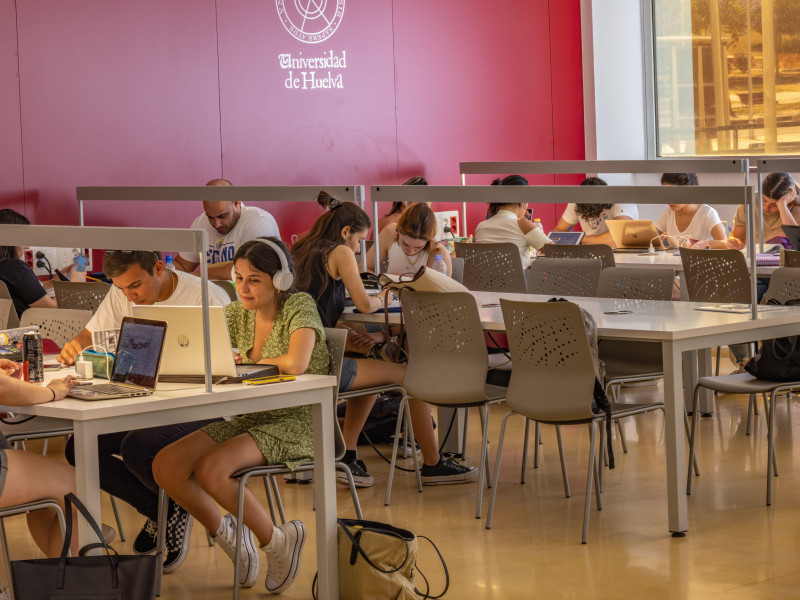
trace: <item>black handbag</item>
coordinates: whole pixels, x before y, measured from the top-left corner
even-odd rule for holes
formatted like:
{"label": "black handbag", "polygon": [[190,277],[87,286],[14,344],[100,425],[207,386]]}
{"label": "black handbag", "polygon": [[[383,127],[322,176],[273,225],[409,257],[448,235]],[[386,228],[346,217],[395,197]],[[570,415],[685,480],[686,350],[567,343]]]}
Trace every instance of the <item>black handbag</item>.
{"label": "black handbag", "polygon": [[[90,544],[82,548],[78,557],[67,557],[72,531],[72,504],[83,515],[101,540],[102,535],[99,527],[88,511],[75,495],[69,493],[65,498],[66,535],[60,558],[11,561],[11,569],[15,600],[154,600],[156,592],[157,556],[120,555],[111,547],[103,543]],[[106,554],[95,556],[83,556],[87,551],[103,548]]]}
{"label": "black handbag", "polygon": [[[782,382],[800,381],[800,335],[781,338],[763,340],[757,354],[746,363],[744,368],[750,374],[762,380]],[[800,300],[788,300],[784,305],[800,305]],[[779,301],[771,300],[766,304],[781,304]]]}

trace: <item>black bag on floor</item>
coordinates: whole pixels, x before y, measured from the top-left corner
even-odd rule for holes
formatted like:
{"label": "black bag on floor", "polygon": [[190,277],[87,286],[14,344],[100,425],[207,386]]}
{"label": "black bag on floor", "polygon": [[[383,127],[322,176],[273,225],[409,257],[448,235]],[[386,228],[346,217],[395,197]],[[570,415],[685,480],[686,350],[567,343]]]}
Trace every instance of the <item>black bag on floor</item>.
{"label": "black bag on floor", "polygon": [[[762,380],[781,382],[800,381],[800,335],[781,338],[763,340],[757,354],[746,363],[744,368],[750,374]],[[788,300],[785,305],[800,305],[800,300]],[[766,304],[782,304],[773,299]]]}
{"label": "black bag on floor", "polygon": [[[65,496],[66,535],[60,558],[11,561],[11,568],[15,600],[155,600],[157,556],[118,555],[113,548],[103,543],[90,544],[81,549],[78,557],[67,557],[72,531],[72,504],[84,516],[101,540],[102,535],[99,527],[83,504],[72,493]],[[84,556],[84,552],[101,548],[105,550],[105,554],[97,556]]]}

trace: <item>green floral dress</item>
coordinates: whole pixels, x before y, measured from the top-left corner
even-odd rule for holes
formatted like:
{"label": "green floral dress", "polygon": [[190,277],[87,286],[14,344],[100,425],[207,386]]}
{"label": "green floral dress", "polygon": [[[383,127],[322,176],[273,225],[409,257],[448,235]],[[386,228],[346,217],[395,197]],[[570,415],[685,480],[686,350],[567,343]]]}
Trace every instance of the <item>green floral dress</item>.
{"label": "green floral dress", "polygon": [[[212,423],[202,428],[217,444],[247,432],[252,437],[268,464],[286,463],[292,470],[302,462],[313,458],[313,444],[311,406],[303,406],[244,415],[229,421]],[[316,342],[306,374],[329,374],[330,359],[326,344],[323,327],[314,300],[307,293],[295,293],[287,298],[277,315],[273,328],[261,351],[261,358],[266,359],[279,356],[287,353],[291,334],[299,328],[312,328],[316,334]],[[255,311],[245,310],[239,300],[225,307],[232,344],[237,347],[245,363],[253,363],[246,355],[253,348],[255,327]]]}

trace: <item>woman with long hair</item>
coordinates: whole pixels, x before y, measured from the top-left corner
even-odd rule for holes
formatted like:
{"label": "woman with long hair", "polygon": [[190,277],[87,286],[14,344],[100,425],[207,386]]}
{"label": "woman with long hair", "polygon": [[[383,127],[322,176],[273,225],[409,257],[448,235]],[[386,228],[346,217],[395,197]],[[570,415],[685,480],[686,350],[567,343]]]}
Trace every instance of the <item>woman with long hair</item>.
{"label": "woman with long hair", "polygon": [[[316,300],[323,323],[328,327],[335,327],[344,309],[345,289],[359,311],[369,313],[383,308],[383,301],[378,296],[369,296],[364,288],[356,259],[356,254],[370,227],[370,220],[366,213],[356,204],[333,198],[329,210],[317,219],[308,234],[293,245],[292,250],[296,265],[296,287],[307,292]],[[465,467],[440,455],[433,429],[428,405],[416,399],[409,402],[414,431],[423,455],[422,483],[462,483],[475,477],[475,467]],[[402,382],[405,375],[405,365],[369,358],[344,358],[339,390],[343,392]],[[357,486],[366,487],[373,485],[375,479],[367,472],[364,462],[357,457],[357,440],[375,401],[375,394],[348,399],[343,431],[347,452],[343,460],[349,466]],[[375,343],[368,334],[348,328],[348,349],[362,353],[369,352]],[[336,474],[339,480],[346,484],[345,474]],[[429,210],[425,204],[412,206],[407,213],[419,206]]]}
{"label": "woman with long hair", "polygon": [[[392,204],[390,211],[378,220],[377,228],[378,234],[382,233],[384,229],[390,225],[396,225],[399,221],[403,213],[408,207],[410,203],[404,202],[396,202]],[[423,176],[413,176],[401,185],[428,185],[428,183]]]}
{"label": "woman with long hair", "polygon": [[[783,225],[798,225],[800,221],[800,203],[798,203],[798,193],[800,189],[790,173],[769,173],[762,182],[762,214],[764,238],[765,243],[780,243],[786,247],[788,243],[782,229]],[[741,205],[737,208],[734,218],[734,226],[727,243],[730,248],[741,249],[746,245],[746,219],[745,206]],[[761,241],[760,231],[756,231],[757,242]]]}

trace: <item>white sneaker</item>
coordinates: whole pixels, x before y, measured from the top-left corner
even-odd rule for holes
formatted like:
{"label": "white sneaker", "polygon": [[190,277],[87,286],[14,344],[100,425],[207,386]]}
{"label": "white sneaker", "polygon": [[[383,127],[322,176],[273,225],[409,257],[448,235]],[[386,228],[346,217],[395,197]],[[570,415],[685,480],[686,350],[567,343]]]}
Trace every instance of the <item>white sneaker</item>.
{"label": "white sneaker", "polygon": [[272,539],[264,548],[268,561],[268,569],[265,584],[267,591],[273,594],[278,594],[289,588],[293,583],[298,573],[301,555],[306,535],[306,530],[302,521],[294,520],[279,527],[275,527]]}
{"label": "white sneaker", "polygon": [[[259,556],[252,532],[246,525],[242,524],[241,555],[239,569],[239,586],[247,588],[252,587],[257,579],[260,563]],[[229,513],[224,516],[221,526],[213,540],[222,548],[233,562],[235,557],[236,518]]]}

